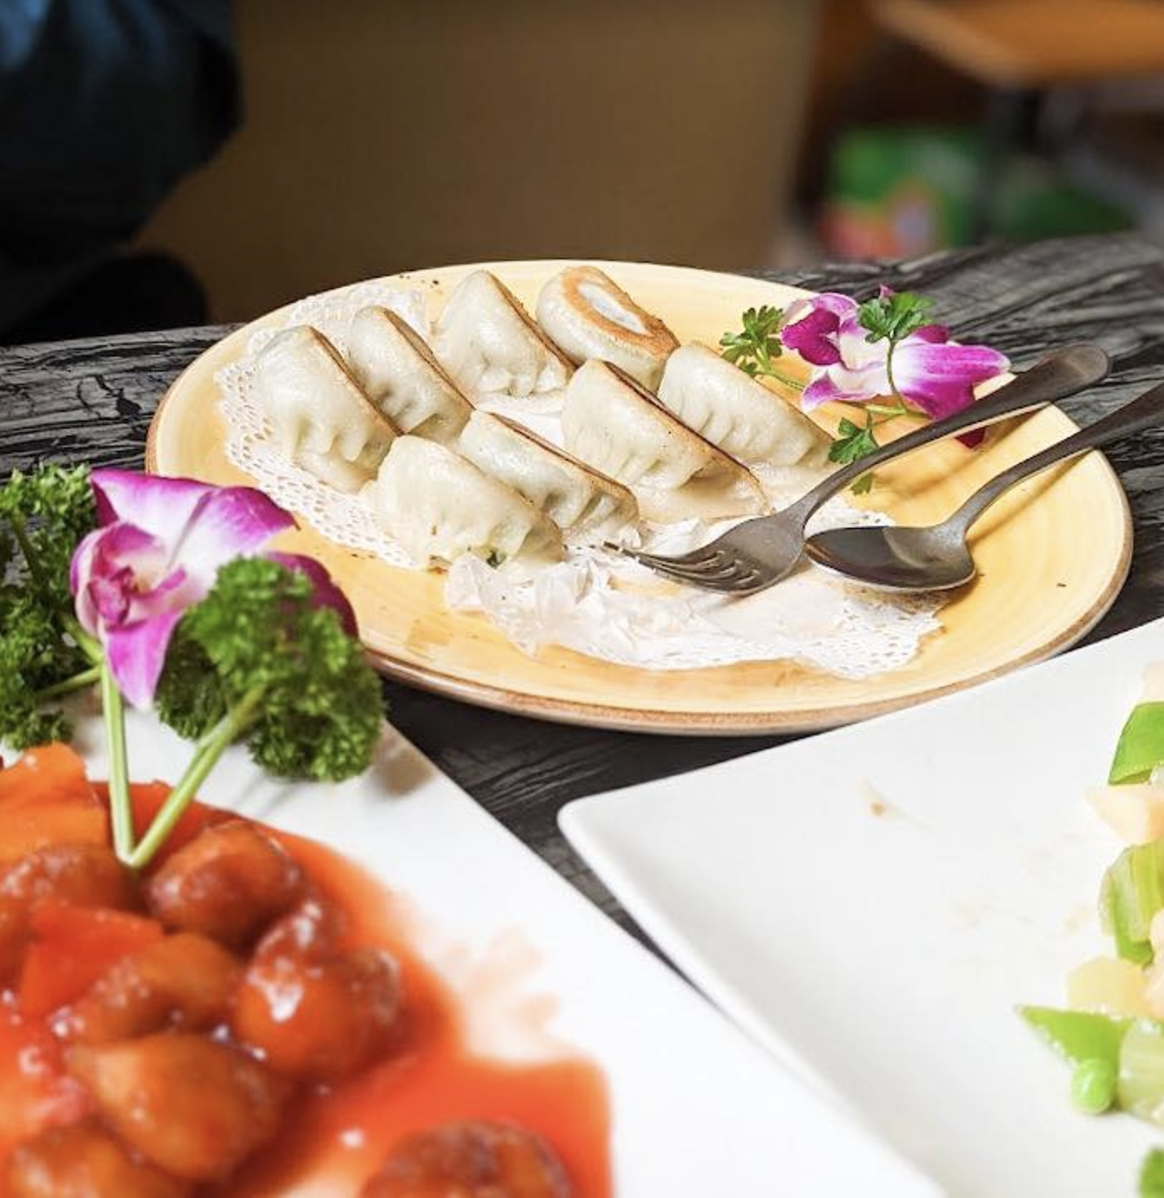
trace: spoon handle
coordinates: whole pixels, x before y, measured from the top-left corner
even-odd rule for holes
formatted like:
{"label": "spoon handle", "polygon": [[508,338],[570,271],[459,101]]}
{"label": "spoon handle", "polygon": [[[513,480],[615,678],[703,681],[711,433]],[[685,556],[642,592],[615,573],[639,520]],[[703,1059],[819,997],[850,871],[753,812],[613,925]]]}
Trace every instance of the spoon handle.
{"label": "spoon handle", "polygon": [[1110,364],[1106,353],[1096,345],[1075,344],[1053,351],[1033,366],[966,409],[906,434],[856,461],[843,466],[809,491],[792,506],[802,511],[805,519],[828,499],[871,470],[901,455],[936,441],[1015,415],[1030,411],[1073,394],[1098,382],[1107,374]]}
{"label": "spoon handle", "polygon": [[1164,384],[1160,384],[1092,424],[1005,470],[974,493],[944,524],[952,530],[960,529],[964,532],[1006,491],[1021,481],[1057,463],[1156,425],[1164,418]]}

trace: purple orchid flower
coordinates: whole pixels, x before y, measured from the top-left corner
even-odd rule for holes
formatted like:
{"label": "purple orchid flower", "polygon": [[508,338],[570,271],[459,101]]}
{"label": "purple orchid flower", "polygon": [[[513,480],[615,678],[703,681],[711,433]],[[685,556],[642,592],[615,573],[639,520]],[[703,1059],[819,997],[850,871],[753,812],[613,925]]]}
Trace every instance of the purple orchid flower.
{"label": "purple orchid flower", "polygon": [[[219,487],[189,479],[167,478],[114,469],[97,469],[91,476],[100,527],[81,540],[71,563],[70,581],[80,625],[103,643],[111,672],[124,698],[137,707],[151,704],[173,631],[186,610],[209,594],[221,565],[259,550],[276,534],[295,525],[291,516],[258,490],[246,487]],[[272,554],[273,558],[308,575],[315,587],[315,601],[335,607],[349,632],[356,628],[350,605],[319,563],[296,555]]]}
{"label": "purple orchid flower", "polygon": [[[849,297],[831,292],[791,304],[781,334],[782,343],[816,368],[802,396],[802,407],[808,411],[832,400],[859,403],[895,393],[889,377],[889,341],[868,342],[866,329],[859,323],[859,304]],[[986,346],[953,344],[945,327],[930,323],[901,339],[893,348],[892,373],[897,392],[914,407],[937,420],[969,406],[974,400],[973,387],[1009,368],[1006,356]]]}

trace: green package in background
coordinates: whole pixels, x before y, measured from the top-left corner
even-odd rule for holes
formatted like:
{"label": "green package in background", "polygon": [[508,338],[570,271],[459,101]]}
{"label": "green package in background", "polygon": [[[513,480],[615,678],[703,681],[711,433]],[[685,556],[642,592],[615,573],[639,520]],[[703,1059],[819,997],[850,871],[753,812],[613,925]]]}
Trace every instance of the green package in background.
{"label": "green package in background", "polygon": [[[974,239],[976,206],[982,181],[983,142],[980,132],[972,128],[890,127],[851,128],[840,135],[831,153],[820,230],[828,252],[848,257],[900,257],[969,244]],[[1017,155],[993,171],[996,177],[988,186],[992,235],[1014,241],[1123,230],[1134,223],[1125,210],[1070,183],[1056,167],[1040,159]]]}

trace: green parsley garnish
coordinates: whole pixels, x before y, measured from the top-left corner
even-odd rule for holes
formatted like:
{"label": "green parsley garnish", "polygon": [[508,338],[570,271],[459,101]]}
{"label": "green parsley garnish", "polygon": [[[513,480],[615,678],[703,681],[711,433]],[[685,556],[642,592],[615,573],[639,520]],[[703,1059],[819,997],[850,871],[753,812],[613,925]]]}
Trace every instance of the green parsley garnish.
{"label": "green parsley garnish", "polygon": [[[892,360],[896,344],[929,322],[930,300],[911,292],[898,292],[871,298],[858,307],[858,322],[867,330],[866,339],[869,343],[888,340],[885,363],[887,376],[895,401],[894,405],[867,404],[863,406],[865,423],[863,427],[848,419],[842,419],[829,453],[829,461],[847,464],[871,453],[880,446],[874,430],[889,419],[912,412],[898,391],[892,374]],[[853,494],[867,494],[873,487],[874,475],[870,472],[860,477],[850,488]]]}
{"label": "green parsley garnish", "polygon": [[98,677],[94,658],[83,646],[89,642],[76,624],[69,586],[69,564],[78,541],[96,525],[95,508],[87,467],[69,468],[45,464],[27,475],[16,471],[0,490],[0,740],[20,749],[69,737],[69,722],[59,709],[43,706],[74,690],[93,685]]}
{"label": "green parsley garnish", "polygon": [[194,758],[132,854],[131,864],[141,867],[154,855],[223,751],[234,741],[245,742],[255,762],[272,775],[337,782],[362,772],[368,766],[382,726],[382,699],[378,678],[367,663],[358,641],[347,635],[335,610],[312,606],[312,586],[306,576],[267,559],[247,557],[222,566],[210,594],[186,613],[174,634],[156,697],[159,718],[198,744]]}
{"label": "green parsley garnish", "polygon": [[803,390],[803,384],[775,369],[773,362],[783,355],[783,346],[779,336],[784,317],[783,309],[763,305],[759,309],[749,308],[741,315],[742,331],[734,333],[725,333],[720,337],[721,356],[754,378],[762,376],[772,377],[784,384],[798,390]]}
{"label": "green parsley garnish", "polygon": [[858,309],[858,323],[867,330],[866,340],[871,344],[885,339],[888,343],[886,355],[886,371],[892,395],[903,402],[895,382],[892,370],[893,354],[898,343],[929,322],[929,312],[933,301],[911,292],[897,292],[875,297],[863,302]]}

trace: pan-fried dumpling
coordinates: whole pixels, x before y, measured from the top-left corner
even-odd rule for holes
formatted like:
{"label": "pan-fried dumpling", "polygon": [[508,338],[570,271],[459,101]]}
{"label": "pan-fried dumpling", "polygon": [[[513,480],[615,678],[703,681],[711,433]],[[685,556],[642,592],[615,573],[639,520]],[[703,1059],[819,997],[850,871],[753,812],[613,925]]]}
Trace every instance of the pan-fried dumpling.
{"label": "pan-fried dumpling", "polygon": [[660,401],[682,421],[730,455],[747,462],[763,462],[778,466],[821,465],[826,461],[830,440],[822,430],[778,395],[703,344],[692,343],[676,350],[667,361],[658,395]]}
{"label": "pan-fried dumpling", "polygon": [[398,430],[374,406],[329,340],[311,326],[294,326],[277,334],[257,356],[256,369],[263,410],[273,429],[280,449],[288,458],[324,482],[344,492],[356,492],[374,476]]}
{"label": "pan-fried dumpling", "polygon": [[485,472],[512,487],[551,518],[573,541],[600,542],[611,538],[637,518],[637,503],[627,488],[558,449],[506,417],[475,410],[461,437],[458,450]]}
{"label": "pan-fried dumpling", "polygon": [[436,326],[434,348],[438,358],[464,392],[470,395],[503,394],[519,399],[563,389],[572,370],[568,359],[547,339],[514,295],[493,274],[479,269],[466,276],[453,292]]}
{"label": "pan-fried dumpling", "polygon": [[400,316],[382,307],[370,306],[362,309],[353,317],[348,330],[347,355],[352,372],[377,407],[401,432],[422,436],[448,445],[454,442],[470,416],[472,407],[443,369],[425,342]]}
{"label": "pan-fried dumpling", "polygon": [[542,288],[537,303],[537,318],[545,332],[572,361],[579,364],[591,357],[613,363],[653,392],[657,387],[667,358],[678,346],[678,341],[662,320],[644,310],[604,272],[591,265],[565,268]]}
{"label": "pan-fried dumpling", "polygon": [[633,488],[642,513],[650,519],[669,521],[687,518],[757,514],[767,506],[758,482],[745,467],[680,422],[644,388],[615,366],[592,358],[576,372],[568,387],[561,421],[566,449],[581,460]]}
{"label": "pan-fried dumpling", "polygon": [[561,535],[552,521],[515,490],[481,471],[475,464],[441,444],[414,436],[401,436],[393,444],[375,480],[363,493],[381,527],[418,561],[439,560],[448,564],[464,553],[472,553],[496,565],[516,559],[532,564],[558,560],[562,555]]}

